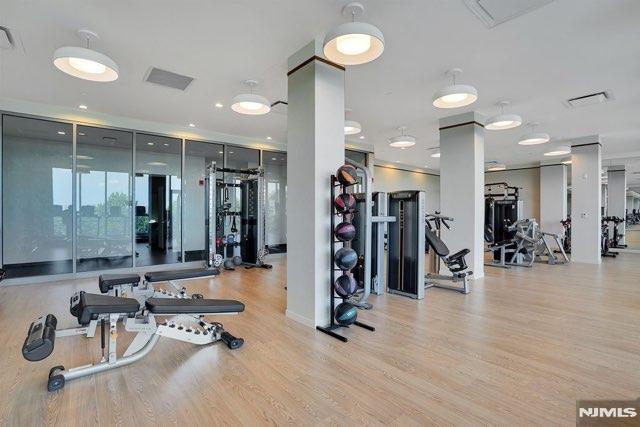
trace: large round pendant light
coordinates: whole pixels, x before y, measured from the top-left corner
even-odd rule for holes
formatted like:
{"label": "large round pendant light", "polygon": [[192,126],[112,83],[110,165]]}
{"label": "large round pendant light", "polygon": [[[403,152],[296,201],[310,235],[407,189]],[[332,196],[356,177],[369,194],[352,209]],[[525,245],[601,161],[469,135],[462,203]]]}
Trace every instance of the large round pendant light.
{"label": "large round pendant light", "polygon": [[352,22],[345,23],[331,29],[327,34],[324,41],[324,55],[330,60],[336,63],[344,65],[358,65],[373,61],[379,57],[384,51],[384,38],[382,32],[376,27],[370,24],[362,22],[356,22],[354,19],[364,13],[364,6],[358,2],[353,2],[346,5],[342,11],[343,15],[352,17]]}
{"label": "large round pendant light", "polygon": [[454,68],[447,71],[445,74],[452,77],[453,84],[442,89],[435,93],[433,97],[433,105],[438,108],[460,108],[474,103],[478,98],[478,92],[473,86],[456,84],[456,76],[462,73],[461,68]]}
{"label": "large round pendant light", "polygon": [[510,103],[507,101],[499,101],[498,105],[500,109],[500,114],[490,117],[485,123],[485,129],[492,130],[503,130],[515,128],[522,124],[522,119],[519,115],[513,114],[504,114],[504,107]]}
{"label": "large round pendant light", "polygon": [[537,123],[529,123],[530,132],[526,134],[521,136],[518,142],[519,145],[537,145],[546,143],[550,141],[550,135],[546,133],[535,132],[535,128],[537,125]]}
{"label": "large round pendant light", "polygon": [[560,156],[565,155],[571,153],[571,147],[566,145],[560,145],[555,147],[550,151],[544,153],[544,156]]}
{"label": "large round pendant light", "polygon": [[233,98],[231,108],[238,113],[248,115],[260,115],[268,113],[271,108],[269,101],[264,97],[253,93],[253,87],[259,83],[254,80],[247,80],[242,83],[250,87],[250,93],[241,94]]}
{"label": "large round pendant light", "polygon": [[404,149],[415,145],[416,141],[415,137],[405,134],[406,127],[402,126],[397,129],[401,131],[401,135],[395,137],[389,138],[389,144],[391,147]]}
{"label": "large round pendant light", "polygon": [[119,74],[118,66],[112,59],[105,55],[89,48],[89,42],[99,38],[96,33],[86,29],[78,30],[78,36],[86,41],[86,47],[68,46],[59,48],[54,52],[53,63],[60,70],[72,76],[86,80],[100,82],[110,82],[116,80]]}
{"label": "large round pendant light", "polygon": [[362,128],[361,124],[357,121],[347,120],[344,125],[344,134],[347,135],[353,135],[358,134],[361,132]]}

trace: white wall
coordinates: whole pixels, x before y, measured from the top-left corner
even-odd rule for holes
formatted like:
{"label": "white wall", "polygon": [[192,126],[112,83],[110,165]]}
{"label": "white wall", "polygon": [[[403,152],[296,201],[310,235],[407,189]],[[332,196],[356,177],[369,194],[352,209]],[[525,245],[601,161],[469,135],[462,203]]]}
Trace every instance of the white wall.
{"label": "white wall", "polygon": [[510,186],[523,187],[520,191],[520,199],[523,200],[523,214],[525,218],[534,218],[539,221],[540,219],[540,169],[536,167],[534,168],[489,172],[485,173],[485,184],[501,182],[507,182]]}
{"label": "white wall", "polygon": [[376,165],[374,168],[374,191],[388,192],[407,190],[420,190],[426,192],[427,200],[427,212],[433,212],[440,209],[440,177],[437,175],[396,169],[389,167]]}

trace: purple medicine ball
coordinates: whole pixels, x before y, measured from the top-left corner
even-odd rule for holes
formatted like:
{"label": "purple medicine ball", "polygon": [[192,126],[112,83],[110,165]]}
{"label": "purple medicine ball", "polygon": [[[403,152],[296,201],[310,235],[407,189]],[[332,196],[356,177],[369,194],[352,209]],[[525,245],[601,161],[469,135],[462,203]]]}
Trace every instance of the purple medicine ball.
{"label": "purple medicine ball", "polygon": [[352,194],[346,193],[342,193],[337,196],[334,202],[334,205],[338,213],[344,213],[354,209],[356,204],[356,199]]}
{"label": "purple medicine ball", "polygon": [[352,223],[346,222],[342,222],[335,227],[334,233],[335,237],[339,240],[343,242],[348,242],[354,239],[356,234],[356,230]]}

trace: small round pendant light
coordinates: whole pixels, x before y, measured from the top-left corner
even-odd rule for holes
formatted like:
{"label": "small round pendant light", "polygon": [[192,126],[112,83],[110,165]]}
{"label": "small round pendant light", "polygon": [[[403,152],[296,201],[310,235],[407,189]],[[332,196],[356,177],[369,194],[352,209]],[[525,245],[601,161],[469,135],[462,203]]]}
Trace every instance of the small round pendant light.
{"label": "small round pendant light", "polygon": [[416,141],[415,137],[405,134],[406,127],[402,126],[397,129],[401,131],[401,135],[394,137],[389,139],[389,144],[391,147],[404,149],[415,145]]}
{"label": "small round pendant light", "polygon": [[453,84],[442,89],[435,93],[433,97],[433,105],[438,108],[460,108],[474,103],[478,98],[478,92],[473,86],[456,84],[456,76],[462,73],[461,68],[454,68],[447,71],[445,74],[452,77]]}
{"label": "small round pendant light", "polygon": [[253,87],[259,83],[254,80],[246,80],[242,83],[250,87],[250,93],[240,94],[233,98],[231,108],[238,113],[248,115],[262,115],[268,113],[271,108],[269,101],[264,97],[253,93]]}
{"label": "small round pendant light", "polygon": [[354,21],[356,17],[364,14],[364,7],[361,3],[353,2],[346,5],[342,11],[343,15],[351,17],[352,21],[337,26],[331,29],[327,34],[324,41],[324,54],[329,60],[342,65],[358,65],[373,61],[379,57],[384,51],[384,38],[382,32],[376,27],[367,23]]}
{"label": "small round pendant light", "polygon": [[428,149],[433,152],[430,155],[430,157],[435,158],[440,158],[441,156],[441,154],[439,146],[437,147],[435,147]]}
{"label": "small round pendant light", "polygon": [[526,134],[521,136],[520,140],[518,142],[519,145],[537,145],[546,143],[550,141],[550,136],[546,133],[539,133],[535,132],[535,128],[539,123],[531,123],[528,125],[530,128],[530,132]]}
{"label": "small round pendant light", "polygon": [[114,81],[118,78],[119,72],[117,64],[110,58],[103,54],[89,48],[89,44],[90,40],[96,40],[99,38],[96,33],[86,29],[78,30],[78,36],[86,42],[86,47],[68,46],[59,48],[54,52],[53,63],[58,69],[71,76],[86,80],[100,82],[109,82]]}
{"label": "small round pendant light", "polygon": [[348,120],[346,120],[344,126],[344,134],[347,135],[355,135],[360,133],[362,129],[362,127],[360,123],[356,121]]}
{"label": "small round pendant light", "polygon": [[571,147],[566,145],[560,145],[555,147],[550,151],[544,153],[544,156],[560,156],[565,155],[571,153]]}
{"label": "small round pendant light", "polygon": [[501,101],[497,104],[501,110],[499,114],[491,117],[486,121],[485,125],[485,129],[492,130],[501,130],[512,129],[518,127],[522,124],[522,119],[519,115],[513,114],[504,114],[504,107],[510,104],[508,101]]}
{"label": "small round pendant light", "polygon": [[488,162],[486,171],[489,172],[501,171],[506,170],[506,165],[492,161],[493,162]]}

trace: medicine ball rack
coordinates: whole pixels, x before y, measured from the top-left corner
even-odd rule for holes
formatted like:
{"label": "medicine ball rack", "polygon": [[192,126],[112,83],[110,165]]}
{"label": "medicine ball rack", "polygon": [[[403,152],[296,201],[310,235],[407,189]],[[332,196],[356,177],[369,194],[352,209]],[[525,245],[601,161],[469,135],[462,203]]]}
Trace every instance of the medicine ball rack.
{"label": "medicine ball rack", "polygon": [[[331,191],[331,203],[332,209],[330,235],[331,242],[330,261],[330,291],[331,295],[330,300],[330,323],[327,327],[316,326],[316,329],[333,337],[344,342],[349,340],[335,331],[341,327],[349,327],[338,324],[335,320],[335,299],[348,300],[337,295],[334,288],[334,284],[336,279],[335,275],[336,271],[343,271],[335,266],[334,256],[336,243],[343,243],[343,247],[347,246],[347,242],[341,242],[334,237],[335,221],[335,216],[341,216],[345,222],[356,210],[350,210],[343,213],[338,213],[334,205],[334,201],[336,197],[336,188],[340,188],[341,192],[346,192],[347,186],[342,185],[337,179],[335,175],[332,175],[330,183]],[[353,324],[370,331],[375,331],[375,327],[356,320]]]}

